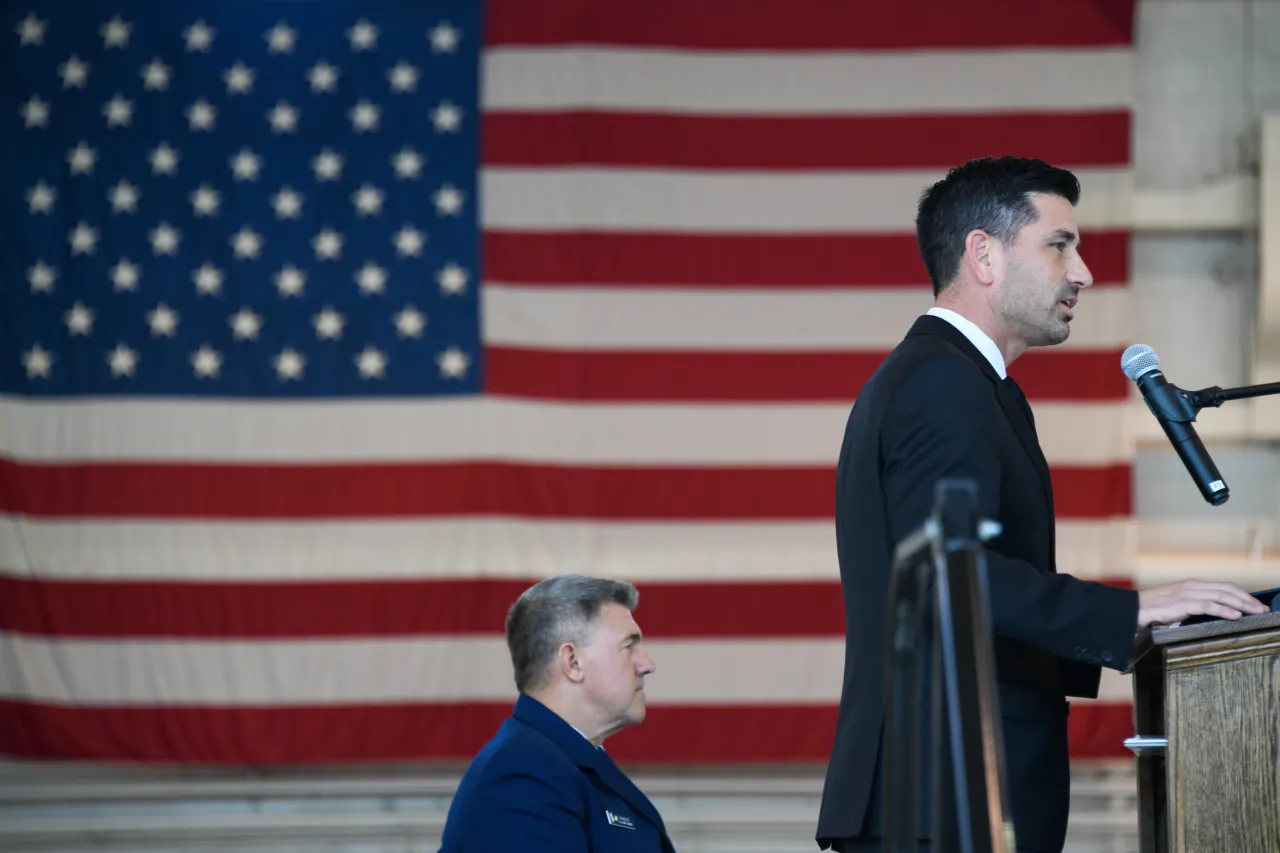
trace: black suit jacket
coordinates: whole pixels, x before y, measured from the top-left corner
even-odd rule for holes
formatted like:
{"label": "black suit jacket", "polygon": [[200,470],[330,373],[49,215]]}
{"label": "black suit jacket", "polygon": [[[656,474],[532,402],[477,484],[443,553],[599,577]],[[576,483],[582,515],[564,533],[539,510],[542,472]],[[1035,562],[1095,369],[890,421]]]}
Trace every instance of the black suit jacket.
{"label": "black suit jacket", "polygon": [[[894,547],[924,521],[933,508],[935,484],[945,476],[976,481],[981,517],[1001,521],[1002,535],[986,543],[990,603],[1009,792],[1018,849],[1059,852],[1064,843],[1069,801],[1069,771],[1066,730],[1067,696],[1096,697],[1102,665],[1122,671],[1128,665],[1136,629],[1138,593],[1057,573],[1055,558],[1055,519],[1049,469],[1038,443],[1031,411],[1017,387],[1002,380],[983,355],[947,320],[923,315],[858,394],[847,423],[836,478],[836,532],[846,618],[846,655],[841,706],[820,811],[817,840],[882,834],[880,752],[886,693],[887,604]],[[920,806],[920,837],[929,838],[928,775],[926,761]],[[930,755],[928,690],[923,707],[922,757]]]}

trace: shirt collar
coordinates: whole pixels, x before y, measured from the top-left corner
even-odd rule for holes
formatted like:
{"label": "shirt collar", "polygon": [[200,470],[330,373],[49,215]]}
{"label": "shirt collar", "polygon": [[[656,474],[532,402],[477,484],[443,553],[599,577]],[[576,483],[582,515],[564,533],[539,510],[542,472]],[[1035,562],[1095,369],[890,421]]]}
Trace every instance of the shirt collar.
{"label": "shirt collar", "polygon": [[985,332],[974,323],[956,312],[945,308],[933,307],[926,312],[932,316],[938,317],[948,322],[960,331],[979,351],[987,359],[1001,379],[1005,379],[1007,375],[1005,360],[997,345]]}

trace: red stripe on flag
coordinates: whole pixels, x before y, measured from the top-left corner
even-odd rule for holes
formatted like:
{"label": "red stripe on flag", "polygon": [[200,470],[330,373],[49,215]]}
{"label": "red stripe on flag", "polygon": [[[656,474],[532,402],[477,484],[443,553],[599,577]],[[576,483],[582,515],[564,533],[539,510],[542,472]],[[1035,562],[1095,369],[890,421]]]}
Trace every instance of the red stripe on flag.
{"label": "red stripe on flag", "polygon": [[994,114],[942,116],[735,117],[595,112],[485,114],[482,160],[489,166],[553,166],[590,165],[695,168],[711,170],[748,169],[792,170],[946,168],[974,157],[1009,151],[1075,167],[1127,165],[1130,160],[1130,120],[1128,111],[1104,112]]}
{"label": "red stripe on flag", "polygon": [[[243,708],[215,707],[72,707],[0,700],[0,753],[20,758],[90,761],[270,765],[418,760],[470,760],[509,715],[512,703],[409,704],[390,706]],[[786,705],[782,706],[650,706],[644,721],[607,740],[607,749],[620,762],[635,764],[825,762],[829,756],[837,713],[836,705]],[[1134,732],[1129,704],[1074,704],[1069,720],[1072,758],[1123,757],[1123,740]]]}
{"label": "red stripe on flag", "polygon": [[[293,582],[261,581],[47,580],[0,576],[0,631],[64,638],[137,637],[270,639],[332,637],[501,635],[508,608],[535,579]],[[689,638],[843,638],[845,629],[842,590],[839,581],[740,581],[728,582],[640,582],[641,604],[636,617],[648,638],[658,640]],[[1131,589],[1129,579],[1108,579],[1105,583]]]}
{"label": "red stripe on flag", "polygon": [[[833,512],[833,469],[825,467],[764,468],[578,467],[507,463],[250,465],[146,464],[136,463],[50,464],[0,460],[0,511],[42,517],[103,518],[209,518],[213,519],[392,518],[439,516],[500,516],[596,519],[829,519]],[[1058,518],[1091,519],[1131,514],[1130,467],[1124,464],[1100,467],[1056,467],[1052,469]]]}
{"label": "red stripe on flag", "polygon": [[[94,637],[268,638],[501,634],[507,609],[535,579],[383,580],[316,582],[213,582],[49,580],[0,576],[0,630],[47,636]],[[637,616],[650,639],[717,637],[844,637],[844,618],[840,583],[829,581],[736,581],[729,582],[643,583]]]}
{"label": "red stripe on flag", "polygon": [[591,0],[544,0],[533,7],[525,0],[487,0],[486,46],[585,44],[738,50],[926,49],[939,48],[1130,46],[1134,30],[1134,0],[1056,0],[1051,11],[1055,19],[1070,25],[1046,25],[1043,7],[1020,0],[972,0],[963,4],[870,3],[854,4],[844,0],[809,0],[799,5],[786,0],[761,0],[733,4],[727,15],[723,5],[691,3],[686,0],[647,0],[643,3]]}
{"label": "red stripe on flag", "polygon": [[[486,280],[511,285],[608,285],[678,287],[765,287],[781,290],[804,287],[911,287],[929,294],[928,277],[913,233],[816,235],[696,235],[672,233],[486,231],[483,260]],[[1128,284],[1130,235],[1123,231],[1084,232],[1081,248],[1097,285]],[[1087,310],[1087,294],[1081,310]]]}
{"label": "red stripe on flag", "polygon": [[[486,350],[486,390],[495,395],[566,401],[658,402],[662,401],[741,402],[784,401],[818,402],[825,401],[851,402],[888,354],[883,351],[805,352],[604,351],[598,350],[555,351],[493,346]],[[1047,349],[1030,352],[1019,359],[1010,370],[1030,400],[1091,401],[1124,400],[1129,392],[1128,381],[1119,368],[1121,350],[1085,350]]]}

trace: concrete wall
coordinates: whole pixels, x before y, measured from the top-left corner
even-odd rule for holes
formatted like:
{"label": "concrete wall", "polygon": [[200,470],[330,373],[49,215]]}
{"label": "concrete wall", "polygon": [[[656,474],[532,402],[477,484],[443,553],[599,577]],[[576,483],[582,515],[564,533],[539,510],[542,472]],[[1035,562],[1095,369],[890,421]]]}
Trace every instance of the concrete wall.
{"label": "concrete wall", "polygon": [[[1181,189],[1202,185],[1254,168],[1254,131],[1263,112],[1280,110],[1280,3],[1275,0],[1144,0],[1139,9],[1134,156],[1138,187],[1145,189]],[[1187,389],[1218,385],[1226,387],[1249,383],[1258,288],[1258,244],[1256,234],[1226,233],[1141,234],[1134,239],[1133,265],[1136,306],[1135,340],[1154,346],[1171,381]],[[1261,535],[1265,547],[1280,550],[1280,451],[1273,445],[1205,440],[1232,489],[1231,501],[1217,509],[1204,503],[1182,465],[1164,442],[1145,442],[1136,462],[1135,505],[1140,553],[1183,548],[1224,547],[1239,551],[1256,546]],[[1199,417],[1206,430],[1226,414],[1209,408]]]}

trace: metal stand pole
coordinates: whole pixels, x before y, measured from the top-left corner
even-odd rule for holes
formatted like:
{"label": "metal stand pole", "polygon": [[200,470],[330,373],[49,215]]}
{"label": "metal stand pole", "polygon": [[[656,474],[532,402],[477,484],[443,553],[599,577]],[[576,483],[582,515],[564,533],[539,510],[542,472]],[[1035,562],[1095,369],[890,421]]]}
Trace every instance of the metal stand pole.
{"label": "metal stand pole", "polygon": [[996,688],[982,540],[998,534],[998,525],[978,519],[976,488],[971,481],[943,480],[937,486],[932,517],[898,545],[890,588],[888,706],[884,737],[886,786],[885,799],[886,853],[916,853],[920,763],[921,709],[925,696],[924,659],[931,659],[928,687],[931,700],[931,833],[933,849],[939,853],[1013,853],[1014,839],[1004,779],[1004,753]]}

